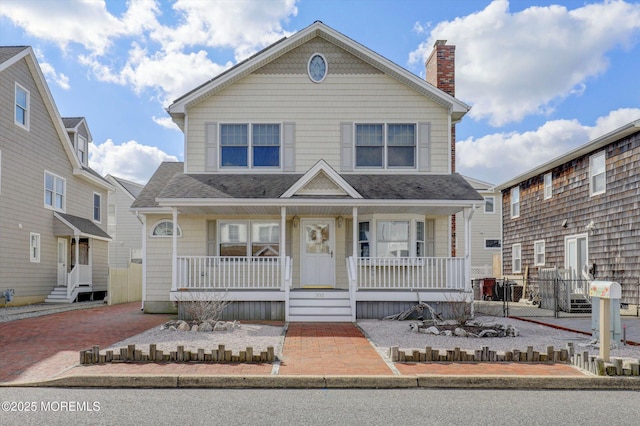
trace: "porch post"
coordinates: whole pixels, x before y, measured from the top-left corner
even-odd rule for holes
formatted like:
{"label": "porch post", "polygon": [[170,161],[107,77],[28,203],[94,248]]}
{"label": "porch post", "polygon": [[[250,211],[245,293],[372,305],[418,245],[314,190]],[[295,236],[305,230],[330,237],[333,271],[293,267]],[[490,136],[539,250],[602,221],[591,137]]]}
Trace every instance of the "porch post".
{"label": "porch post", "polygon": [[465,248],[465,290],[471,290],[471,219],[475,210],[475,206],[472,208],[466,208],[463,210],[463,214],[465,230],[465,242],[464,240]]}
{"label": "porch post", "polygon": [[177,208],[175,207],[173,208],[172,217],[173,228],[172,233],[172,291],[177,291],[177,243],[178,223],[177,225],[178,215]]}
{"label": "porch post", "polygon": [[354,206],[352,209],[353,224],[352,229],[352,254],[354,258],[359,257],[358,248],[359,235],[358,216],[358,208]]}
{"label": "porch post", "polygon": [[74,235],[75,245],[75,263],[74,267],[75,267],[79,269],[79,235]]}
{"label": "porch post", "polygon": [[285,279],[286,273],[285,269],[286,249],[286,207],[282,206],[281,209],[280,239],[280,250],[281,272],[281,285],[283,289],[285,286]]}

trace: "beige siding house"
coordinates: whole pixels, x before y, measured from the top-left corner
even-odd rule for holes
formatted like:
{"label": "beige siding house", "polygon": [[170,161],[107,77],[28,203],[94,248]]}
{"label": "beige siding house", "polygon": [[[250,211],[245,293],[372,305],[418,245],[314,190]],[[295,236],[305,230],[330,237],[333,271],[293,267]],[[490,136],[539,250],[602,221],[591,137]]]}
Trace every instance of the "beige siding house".
{"label": "beige siding house", "polygon": [[485,202],[464,178],[453,172],[453,127],[469,109],[457,99],[318,21],[303,30],[267,48],[176,100],[167,110],[185,134],[184,163],[163,163],[134,202],[131,209],[145,216],[144,263],[144,311],[163,312],[193,298],[215,297],[223,293],[232,303],[225,315],[238,319],[255,318],[295,321],[350,321],[393,313],[420,300],[435,303],[470,300],[470,257],[452,257],[452,214],[464,213],[457,226],[468,226],[472,210]]}
{"label": "beige siding house", "polygon": [[109,243],[109,266],[115,268],[128,268],[131,263],[142,263],[142,218],[131,211],[130,207],[144,186],[115,176],[107,175],[105,178],[116,190],[109,193],[108,207],[108,233],[112,239]]}
{"label": "beige siding house", "polygon": [[[471,279],[496,278],[502,275],[501,271],[502,211],[502,199],[500,191],[495,190],[495,185],[476,179],[464,176],[470,185],[479,192],[485,201],[474,213],[471,222],[471,235],[470,239],[471,247]],[[456,246],[458,250],[457,255],[465,256],[465,227],[456,230]],[[463,220],[462,213],[458,213],[456,217],[458,222]]]}
{"label": "beige siding house", "polygon": [[13,292],[12,303],[16,305],[47,301],[58,302],[73,302],[81,293],[106,293],[108,272],[107,261],[107,195],[112,186],[87,166],[87,159],[91,136],[84,118],[61,118],[31,47],[17,47],[0,47],[0,293]]}

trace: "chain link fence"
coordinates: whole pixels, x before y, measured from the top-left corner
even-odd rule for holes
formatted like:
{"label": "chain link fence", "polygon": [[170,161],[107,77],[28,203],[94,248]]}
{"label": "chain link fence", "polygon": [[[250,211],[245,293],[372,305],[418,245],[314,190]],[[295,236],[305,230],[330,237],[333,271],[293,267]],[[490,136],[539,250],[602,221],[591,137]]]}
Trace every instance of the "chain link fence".
{"label": "chain link fence", "polygon": [[[558,273],[556,269],[554,273],[540,274],[539,277],[526,279],[521,276],[473,280],[474,302],[474,312],[481,314],[494,316],[515,317],[551,317],[556,318],[579,317],[591,317],[592,307],[589,295],[589,280],[577,279]],[[620,316],[633,316],[640,317],[640,277],[620,277],[610,278],[598,277],[597,281],[611,281],[618,282],[622,289],[622,298],[620,302]]]}

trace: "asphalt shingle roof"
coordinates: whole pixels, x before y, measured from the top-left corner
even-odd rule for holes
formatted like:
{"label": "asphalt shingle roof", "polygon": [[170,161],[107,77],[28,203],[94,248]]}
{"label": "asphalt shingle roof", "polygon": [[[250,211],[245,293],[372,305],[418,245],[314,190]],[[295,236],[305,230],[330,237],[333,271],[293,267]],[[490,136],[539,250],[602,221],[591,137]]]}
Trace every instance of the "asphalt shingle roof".
{"label": "asphalt shingle roof", "polygon": [[28,48],[28,46],[0,46],[0,64],[5,62],[24,50]]}
{"label": "asphalt shingle roof", "polygon": [[61,217],[81,232],[85,234],[94,236],[99,237],[111,239],[109,235],[99,227],[92,221],[88,219],[64,213],[56,213]]}

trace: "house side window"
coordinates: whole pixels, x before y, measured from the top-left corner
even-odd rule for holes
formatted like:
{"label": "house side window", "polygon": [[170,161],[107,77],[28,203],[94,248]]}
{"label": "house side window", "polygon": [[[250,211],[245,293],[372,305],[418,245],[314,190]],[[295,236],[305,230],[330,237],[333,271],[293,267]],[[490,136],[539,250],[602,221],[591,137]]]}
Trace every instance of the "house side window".
{"label": "house side window", "polygon": [[484,213],[488,214],[492,214],[495,213],[495,197],[491,196],[486,196],[485,198],[484,196],[485,204],[484,209]]}
{"label": "house side window", "polygon": [[487,249],[500,249],[501,247],[501,240],[499,239],[485,239],[484,242],[485,240],[484,248]]}
{"label": "house side window", "polygon": [[220,131],[221,167],[254,168],[277,168],[281,166],[280,161],[281,133],[279,124],[221,124]]}
{"label": "house side window", "polygon": [[591,156],[589,162],[589,172],[590,194],[591,196],[606,193],[606,181],[605,152],[603,151],[599,153]]}
{"label": "house side window", "polygon": [[511,217],[511,218],[515,218],[519,217],[520,213],[520,194],[519,187],[515,187],[511,189],[510,195]]}
{"label": "house side window", "polygon": [[545,242],[544,240],[534,241],[534,252],[535,266],[544,266],[545,264]]}
{"label": "house side window", "polygon": [[[173,237],[173,222],[170,220],[161,220],[153,226],[151,233],[151,237],[160,237],[158,238]],[[181,238],[182,234],[179,225],[177,231],[177,236]]]}
{"label": "house side window", "polygon": [[356,124],[355,129],[355,164],[357,168],[416,168],[416,124]]}
{"label": "house side window", "polygon": [[102,222],[101,221],[101,195],[97,193],[94,192],[93,197],[93,220],[98,223]]}
{"label": "house side window", "polygon": [[371,237],[370,232],[371,222],[367,221],[363,221],[358,223],[359,229],[358,233],[359,237],[359,256],[366,258],[370,257],[370,245]]}
{"label": "house side window", "polygon": [[512,246],[512,272],[515,273],[520,273],[521,271],[521,244],[515,244],[513,245]]}
{"label": "house side window", "polygon": [[552,197],[553,191],[552,178],[552,174],[551,172],[544,174],[544,200],[549,199]]}
{"label": "house side window", "polygon": [[84,137],[79,135],[78,140],[78,157],[80,161],[81,164],[86,165],[87,161],[87,141]]}
{"label": "house side window", "polygon": [[30,233],[30,262],[36,263],[40,263],[40,234],[36,233]]}
{"label": "house side window", "polygon": [[44,179],[44,201],[45,207],[60,211],[65,211],[66,197],[66,180],[49,172],[45,172]]}
{"label": "house side window", "polygon": [[259,222],[221,222],[219,226],[219,255],[225,257],[244,257],[248,256],[261,257],[277,257],[280,253],[279,243],[280,239],[280,225],[276,222]]}
{"label": "house side window", "polygon": [[16,124],[28,130],[30,122],[30,95],[29,91],[24,88],[17,83],[15,85],[15,113],[14,120]]}

